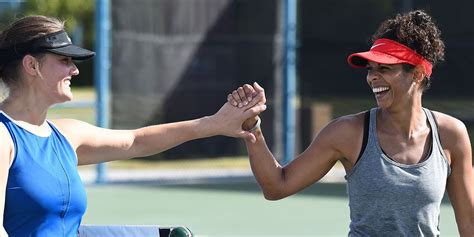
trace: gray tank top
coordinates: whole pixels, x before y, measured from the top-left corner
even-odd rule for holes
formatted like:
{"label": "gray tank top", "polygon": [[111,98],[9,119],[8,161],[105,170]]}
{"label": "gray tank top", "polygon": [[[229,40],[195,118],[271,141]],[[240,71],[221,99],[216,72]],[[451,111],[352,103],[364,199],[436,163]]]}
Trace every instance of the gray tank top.
{"label": "gray tank top", "polygon": [[364,152],[354,167],[345,177],[347,181],[347,190],[349,198],[350,216],[351,221],[350,226],[349,236],[439,236],[439,218],[441,202],[445,192],[447,178],[451,171],[440,142],[437,125],[430,111],[424,108],[424,110],[431,128],[432,139],[432,147],[431,152],[426,159],[417,164],[407,165],[399,163],[389,158],[382,150],[379,144],[376,129],[376,107],[370,110],[370,118],[368,140]]}

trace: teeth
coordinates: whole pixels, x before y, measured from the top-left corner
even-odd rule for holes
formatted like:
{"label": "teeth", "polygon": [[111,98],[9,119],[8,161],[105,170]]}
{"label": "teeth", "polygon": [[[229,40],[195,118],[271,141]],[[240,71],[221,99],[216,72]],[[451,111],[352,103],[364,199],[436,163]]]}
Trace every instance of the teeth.
{"label": "teeth", "polygon": [[376,87],[378,88],[373,88],[373,93],[378,93],[389,90],[389,87]]}

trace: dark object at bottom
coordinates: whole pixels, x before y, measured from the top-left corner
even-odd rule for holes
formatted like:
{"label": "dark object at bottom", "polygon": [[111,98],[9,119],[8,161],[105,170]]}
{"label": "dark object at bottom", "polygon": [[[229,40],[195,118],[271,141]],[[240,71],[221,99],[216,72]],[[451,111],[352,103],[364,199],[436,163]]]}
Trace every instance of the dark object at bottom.
{"label": "dark object at bottom", "polygon": [[[168,236],[171,237],[193,237],[193,235],[191,231],[186,227],[179,226],[181,227],[177,227],[171,228],[171,230]],[[160,235],[161,237],[161,232]],[[165,234],[164,236],[166,236]]]}

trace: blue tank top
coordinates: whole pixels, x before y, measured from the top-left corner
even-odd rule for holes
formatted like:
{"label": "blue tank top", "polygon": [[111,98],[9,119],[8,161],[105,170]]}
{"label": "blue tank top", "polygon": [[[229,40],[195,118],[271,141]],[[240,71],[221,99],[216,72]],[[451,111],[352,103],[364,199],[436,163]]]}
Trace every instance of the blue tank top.
{"label": "blue tank top", "polygon": [[79,226],[86,207],[86,194],[81,180],[77,170],[77,158],[75,152],[67,140],[52,124],[48,122],[52,130],[51,134],[47,137],[42,137],[34,134],[19,126],[4,113],[0,111],[0,120],[8,129],[13,141],[15,153],[13,162],[9,170],[4,211],[4,227],[10,237],[22,236],[77,236]]}
{"label": "blue tank top", "polygon": [[427,158],[418,164],[408,165],[399,163],[391,159],[382,151],[378,139],[376,128],[376,109],[371,109],[367,144],[361,157],[351,171],[346,176],[351,220],[349,236],[440,236],[439,219],[441,202],[444,195],[447,179],[450,173],[450,168],[440,142],[436,121],[429,110],[424,109],[426,115],[431,128],[431,151]]}

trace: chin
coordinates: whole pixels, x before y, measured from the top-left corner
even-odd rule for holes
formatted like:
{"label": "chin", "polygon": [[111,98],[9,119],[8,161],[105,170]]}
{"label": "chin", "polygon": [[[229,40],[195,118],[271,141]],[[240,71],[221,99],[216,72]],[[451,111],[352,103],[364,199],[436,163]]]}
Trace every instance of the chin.
{"label": "chin", "polygon": [[61,103],[72,101],[73,97],[73,95],[71,94],[65,94],[62,99],[62,102]]}
{"label": "chin", "polygon": [[377,106],[380,108],[385,109],[389,107],[391,105],[389,103],[385,103],[377,101]]}
{"label": "chin", "polygon": [[74,99],[73,98],[73,94],[70,88],[69,90],[68,90],[64,92],[64,96],[68,98],[70,100]]}

